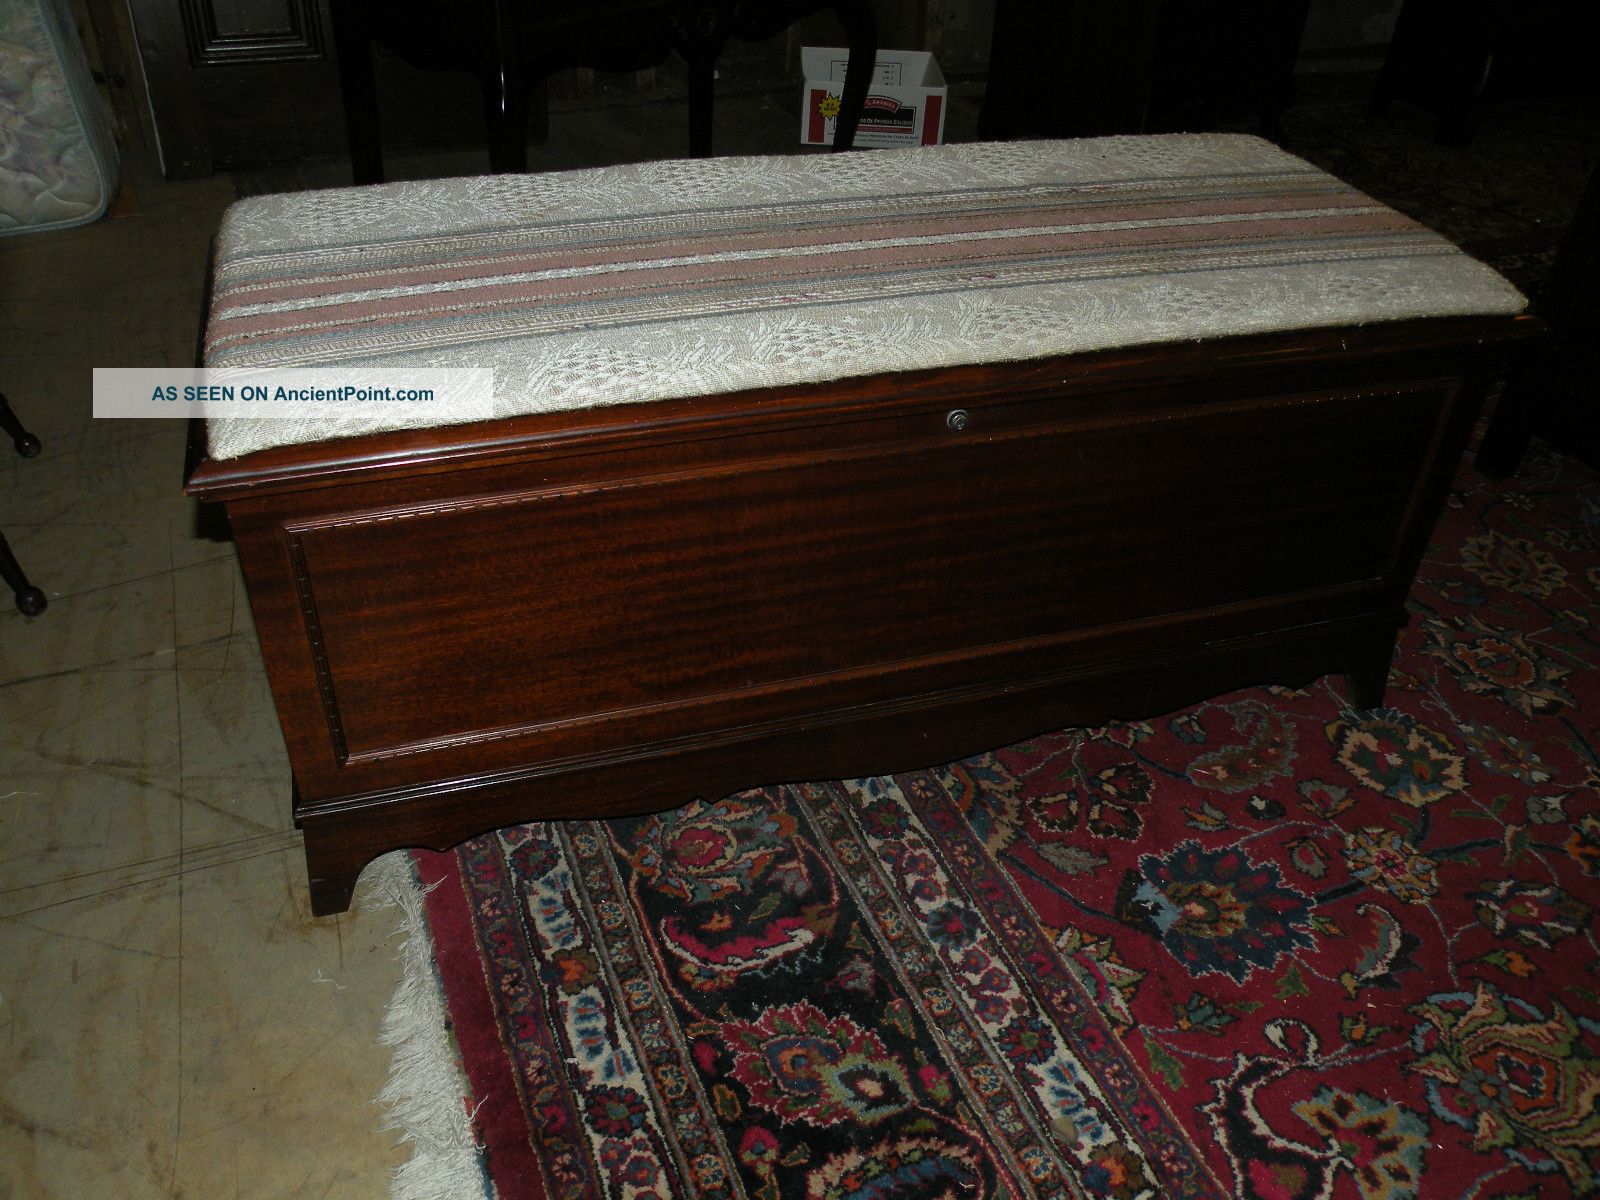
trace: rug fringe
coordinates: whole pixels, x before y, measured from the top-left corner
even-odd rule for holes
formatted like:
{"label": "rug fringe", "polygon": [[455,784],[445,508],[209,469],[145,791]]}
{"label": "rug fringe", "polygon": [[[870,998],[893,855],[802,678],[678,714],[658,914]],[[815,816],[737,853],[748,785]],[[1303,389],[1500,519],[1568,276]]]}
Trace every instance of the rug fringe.
{"label": "rug fringe", "polygon": [[412,1159],[396,1171],[391,1181],[390,1200],[486,1200],[492,1196],[466,1107],[469,1089],[447,1027],[446,1008],[424,912],[424,895],[407,852],[394,852],[375,861],[363,874],[363,906],[368,912],[397,907],[402,915],[394,936],[402,938],[398,951],[403,973],[383,1018],[379,1041],[394,1049],[389,1078],[375,1102],[387,1110],[383,1128],[400,1130],[400,1141],[413,1143]]}

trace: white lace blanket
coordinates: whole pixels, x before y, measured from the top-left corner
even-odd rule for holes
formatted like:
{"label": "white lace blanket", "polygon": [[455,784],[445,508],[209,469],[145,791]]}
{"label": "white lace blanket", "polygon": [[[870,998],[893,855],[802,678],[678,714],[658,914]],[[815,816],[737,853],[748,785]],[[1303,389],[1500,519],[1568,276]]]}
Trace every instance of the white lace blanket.
{"label": "white lace blanket", "polygon": [[[497,413],[510,415],[660,399],[986,361],[1004,361],[1127,345],[1418,317],[1519,312],[1526,302],[1506,281],[1432,232],[1264,141],[1240,135],[1175,135],[926,148],[853,154],[648,163],[561,174],[471,178],[254,198],[230,209],[221,232],[207,339],[208,365],[488,366],[497,369]],[[240,419],[212,423],[212,457],[409,424],[401,411],[382,424]]]}

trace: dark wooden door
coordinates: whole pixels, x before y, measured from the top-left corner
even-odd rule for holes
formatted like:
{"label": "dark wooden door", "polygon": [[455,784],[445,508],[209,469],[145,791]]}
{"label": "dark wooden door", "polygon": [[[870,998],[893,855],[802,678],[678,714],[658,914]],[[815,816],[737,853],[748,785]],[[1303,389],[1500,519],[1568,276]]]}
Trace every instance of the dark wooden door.
{"label": "dark wooden door", "polygon": [[139,52],[146,79],[165,172],[169,178],[201,177],[219,169],[343,152],[345,137],[326,0],[130,0]]}

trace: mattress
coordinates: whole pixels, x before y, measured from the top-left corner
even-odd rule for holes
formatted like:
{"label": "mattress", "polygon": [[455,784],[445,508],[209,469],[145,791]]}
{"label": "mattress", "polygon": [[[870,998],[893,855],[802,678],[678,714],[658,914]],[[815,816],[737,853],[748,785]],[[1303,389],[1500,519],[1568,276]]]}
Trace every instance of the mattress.
{"label": "mattress", "polygon": [[116,191],[119,164],[110,122],[92,79],[85,51],[63,0],[0,0],[0,236],[85,224],[103,215]]}

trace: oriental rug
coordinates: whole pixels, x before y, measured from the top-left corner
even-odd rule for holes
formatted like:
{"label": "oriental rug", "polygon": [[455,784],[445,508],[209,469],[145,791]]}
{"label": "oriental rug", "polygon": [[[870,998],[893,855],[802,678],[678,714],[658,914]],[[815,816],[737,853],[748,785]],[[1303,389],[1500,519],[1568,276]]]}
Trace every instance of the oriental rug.
{"label": "oriental rug", "polygon": [[1594,1195],[1600,1182],[1600,636],[1600,477],[1537,446],[1515,480],[1495,483],[1464,467],[1413,591],[1383,710],[1352,711],[1339,680],[1231,693],[1155,719],[1059,732],[961,762],[893,777],[756,790],[641,819],[517,827],[414,861],[449,1025],[459,1052],[467,1195],[652,1200],[692,1197],[829,1200],[991,1197],[1529,1198]]}

